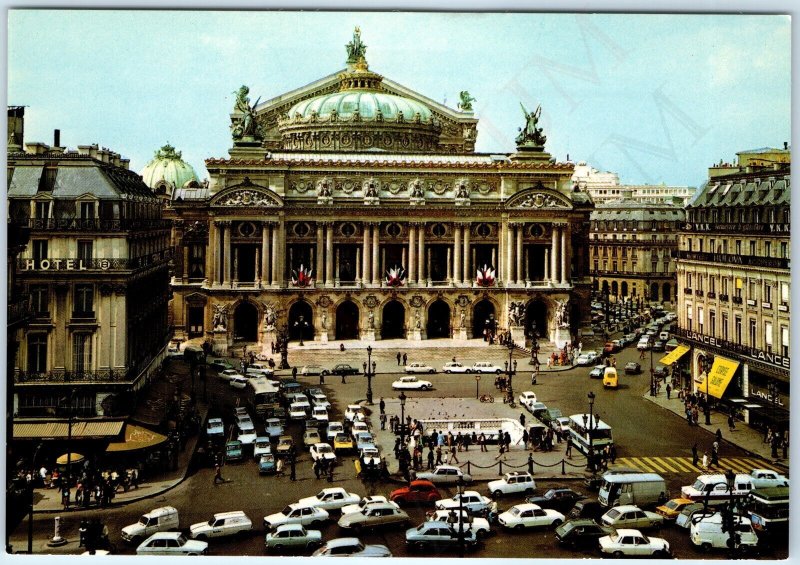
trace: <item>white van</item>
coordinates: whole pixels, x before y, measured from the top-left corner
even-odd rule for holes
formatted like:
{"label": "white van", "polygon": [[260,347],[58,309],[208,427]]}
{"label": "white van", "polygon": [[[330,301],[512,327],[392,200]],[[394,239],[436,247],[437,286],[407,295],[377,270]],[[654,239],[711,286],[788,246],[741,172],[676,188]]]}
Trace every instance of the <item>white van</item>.
{"label": "white van", "polygon": [[[708,475],[700,475],[692,485],[683,486],[681,490],[682,496],[698,502],[704,502],[707,498],[710,504],[719,504],[727,502],[730,496],[725,476],[721,474],[710,474]],[[771,477],[766,477],[767,473],[760,473],[755,469],[755,473],[765,478],[758,478],[750,474],[737,474],[734,483],[733,495],[738,497],[747,495],[753,488],[762,488],[774,486],[788,486],[788,479],[779,475],[775,478]]]}
{"label": "white van", "polygon": [[178,512],[174,507],[168,506],[164,506],[153,510],[143,515],[137,523],[127,526],[122,529],[121,536],[126,542],[136,543],[144,539],[157,532],[162,532],[179,529],[179,519]]}
{"label": "white van", "polygon": [[613,474],[607,473],[603,475],[604,482],[598,494],[598,500],[600,504],[606,507],[625,505],[636,505],[640,507],[664,503],[668,498],[668,492],[665,481],[661,476],[655,473],[633,473]]}
{"label": "white van", "polygon": [[[711,516],[707,516],[693,523],[690,528],[690,539],[694,546],[708,551],[714,548],[727,549],[731,533],[722,531],[723,517],[721,513],[716,513]],[[753,549],[757,546],[758,539],[749,519],[743,516],[736,516],[735,529],[740,538],[740,548]]]}
{"label": "white van", "polygon": [[212,518],[207,522],[202,522],[191,525],[189,533],[190,537],[201,540],[206,540],[212,537],[220,537],[234,535],[252,530],[252,522],[246,514],[242,511],[233,511],[214,514]]}

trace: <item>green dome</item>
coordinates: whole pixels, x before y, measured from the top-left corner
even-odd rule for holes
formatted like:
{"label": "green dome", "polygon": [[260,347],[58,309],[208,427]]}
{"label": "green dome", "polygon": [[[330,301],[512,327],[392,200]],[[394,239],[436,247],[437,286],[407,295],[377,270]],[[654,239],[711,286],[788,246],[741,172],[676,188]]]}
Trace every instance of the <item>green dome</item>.
{"label": "green dome", "polygon": [[361,119],[366,120],[375,120],[379,109],[384,120],[391,121],[396,119],[401,111],[405,121],[415,120],[415,116],[418,112],[422,121],[426,122],[431,119],[432,114],[429,108],[419,102],[398,96],[379,91],[365,90],[346,90],[312,98],[298,103],[289,110],[288,115],[290,119],[296,118],[298,113],[303,118],[310,118],[314,111],[320,119],[329,117],[334,108],[340,118],[347,119],[352,117],[357,109]]}
{"label": "green dome", "polygon": [[169,184],[173,188],[181,188],[191,181],[198,181],[197,176],[192,166],[182,160],[182,154],[168,144],[157,151],[153,159],[145,167],[141,173],[144,182],[152,189],[161,188]]}

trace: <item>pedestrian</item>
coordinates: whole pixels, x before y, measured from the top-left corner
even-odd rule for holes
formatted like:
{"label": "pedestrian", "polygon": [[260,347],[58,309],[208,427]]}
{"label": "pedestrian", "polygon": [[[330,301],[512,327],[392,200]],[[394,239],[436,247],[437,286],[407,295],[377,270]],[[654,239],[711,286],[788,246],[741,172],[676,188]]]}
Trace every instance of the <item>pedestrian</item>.
{"label": "pedestrian", "polygon": [[380,412],[381,414],[385,414],[385,407],[386,405],[383,397],[380,398],[379,406]]}
{"label": "pedestrian", "polygon": [[706,452],[704,452],[702,459],[702,468],[707,470],[708,468],[708,453]]}
{"label": "pedestrian", "polygon": [[696,467],[698,466],[698,454],[697,443],[694,443],[694,444],[691,451],[692,451],[692,465]]}
{"label": "pedestrian", "polygon": [[213,480],[215,485],[219,483],[220,482],[224,482],[224,479],[221,474],[221,467],[219,464],[215,464],[215,475]]}
{"label": "pedestrian", "polygon": [[428,452],[427,459],[427,469],[431,471],[434,467],[434,455],[433,446],[431,446]]}
{"label": "pedestrian", "polygon": [[283,470],[284,466],[284,462],[282,458],[278,458],[276,466],[276,475],[279,476],[283,476],[284,474]]}
{"label": "pedestrian", "polygon": [[478,438],[478,442],[480,446],[480,451],[483,452],[488,452],[488,450],[486,446],[486,438],[484,433],[482,432]]}
{"label": "pedestrian", "polygon": [[729,414],[728,419],[728,423],[729,431],[731,431],[732,432],[735,428],[735,424],[733,414]]}
{"label": "pedestrian", "polygon": [[718,444],[721,444],[722,440],[722,433],[720,428],[719,427],[716,431],[716,440]]}
{"label": "pedestrian", "polygon": [[315,459],[312,465],[312,468],[315,475],[316,479],[320,479],[320,461]]}
{"label": "pedestrian", "polygon": [[521,413],[519,419],[520,423],[523,428],[525,427],[525,424],[526,418],[524,413]]}
{"label": "pedestrian", "polygon": [[718,449],[716,441],[712,446],[711,459],[711,465],[714,466],[718,466],[719,464],[718,456],[719,454]]}
{"label": "pedestrian", "polygon": [[506,451],[510,450],[511,439],[510,434],[507,430],[504,434],[503,442],[504,441],[506,447]]}
{"label": "pedestrian", "polygon": [[783,459],[787,459],[788,454],[789,440],[787,435],[784,435],[784,436],[781,443]]}
{"label": "pedestrian", "polygon": [[402,358],[402,362],[403,366],[406,366],[407,364],[407,354],[405,353],[403,353]]}
{"label": "pedestrian", "polygon": [[459,431],[456,438],[455,439],[455,447],[456,445],[458,451],[462,451],[463,445],[463,438],[461,435],[460,431]]}
{"label": "pedestrian", "polygon": [[71,493],[70,495],[70,488],[68,484],[64,481],[61,491],[62,504],[65,510],[69,510]]}
{"label": "pedestrian", "polygon": [[296,481],[296,459],[294,455],[295,454],[290,454],[290,480],[292,481]]}
{"label": "pedestrian", "polygon": [[298,371],[296,366],[295,365],[292,369],[292,378],[293,380],[297,380],[297,375]]}
{"label": "pedestrian", "polygon": [[397,360],[397,365],[400,366],[401,362],[402,356],[400,352],[398,352],[396,356]]}
{"label": "pedestrian", "polygon": [[523,445],[526,450],[528,449],[529,439],[529,435],[527,429],[524,429],[522,439]]}
{"label": "pedestrian", "polygon": [[502,440],[499,443],[499,450],[498,454],[495,458],[495,460],[497,460],[504,456],[505,451],[505,445]]}
{"label": "pedestrian", "polygon": [[324,373],[322,372],[320,372],[319,379],[319,383],[320,385],[324,385],[325,384]]}
{"label": "pedestrian", "polygon": [[764,436],[763,443],[768,443],[772,432],[771,427],[768,426],[765,430]]}
{"label": "pedestrian", "polygon": [[612,465],[614,464],[617,456],[617,453],[615,444],[611,444],[609,451],[610,460]]}
{"label": "pedestrian", "polygon": [[531,453],[529,453],[527,461],[528,467],[528,473],[532,475],[534,474],[533,464],[534,464],[533,458]]}
{"label": "pedestrian", "polygon": [[386,416],[385,412],[381,412],[381,413],[379,417],[380,423],[380,428],[381,430],[385,430],[386,420]]}
{"label": "pedestrian", "polygon": [[346,384],[346,376],[344,372],[342,372],[341,377],[341,382],[342,384]]}
{"label": "pedestrian", "polygon": [[436,450],[436,459],[435,463],[437,466],[443,463],[442,458],[442,447],[441,445],[437,445]]}
{"label": "pedestrian", "polygon": [[774,432],[771,444],[771,455],[774,459],[778,459],[778,448],[781,442],[780,437],[777,432]]}
{"label": "pedestrian", "polygon": [[672,387],[671,386],[668,382],[666,386],[666,391],[667,399],[670,400],[671,396]]}
{"label": "pedestrian", "polygon": [[456,451],[457,453],[457,448],[456,444],[453,444],[450,449],[451,458],[450,459],[451,461],[456,463],[460,463],[459,459],[457,458]]}
{"label": "pedestrian", "polygon": [[692,407],[692,417],[693,425],[696,426],[700,424],[698,424],[699,418],[699,412],[697,406]]}
{"label": "pedestrian", "polygon": [[573,443],[571,437],[567,439],[566,454],[567,458],[571,458]]}

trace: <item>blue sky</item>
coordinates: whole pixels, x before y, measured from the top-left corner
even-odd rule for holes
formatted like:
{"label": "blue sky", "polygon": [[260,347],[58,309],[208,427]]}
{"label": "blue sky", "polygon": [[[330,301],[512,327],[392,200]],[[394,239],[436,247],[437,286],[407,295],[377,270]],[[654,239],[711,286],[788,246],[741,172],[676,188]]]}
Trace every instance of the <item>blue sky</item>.
{"label": "blue sky", "polygon": [[511,153],[522,118],[519,101],[530,110],[541,104],[548,151],[560,160],[587,161],[598,169],[618,172],[623,183],[701,184],[711,163],[733,160],[736,150],[779,145],[790,139],[790,18],[783,16],[362,13],[10,10],[8,40],[8,104],[26,105],[26,141],[52,142],[52,129],[61,128],[63,145],[98,143],[129,157],[133,170],[141,170],[159,147],[168,141],[177,147],[203,178],[205,158],[226,156],[230,146],[229,119],[235,91],[242,83],[251,86],[251,100],[271,98],[343,68],[354,25],[360,25],[371,69],[427,96],[455,108],[461,89],[476,97],[475,110],[479,122],[477,151]]}

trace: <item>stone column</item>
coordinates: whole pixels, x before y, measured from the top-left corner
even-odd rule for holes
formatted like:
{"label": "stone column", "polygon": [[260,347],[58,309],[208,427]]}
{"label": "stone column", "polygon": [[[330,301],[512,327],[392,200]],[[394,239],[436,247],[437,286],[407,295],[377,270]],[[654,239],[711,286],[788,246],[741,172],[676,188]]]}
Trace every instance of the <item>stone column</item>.
{"label": "stone column", "polygon": [[273,224],[271,227],[272,242],[271,255],[271,266],[270,270],[271,278],[271,285],[274,286],[280,284],[278,262],[279,243],[278,224]]}
{"label": "stone column", "polygon": [[332,287],[334,283],[333,274],[334,261],[333,252],[333,223],[329,221],[326,225],[325,274],[325,285],[328,287]]}
{"label": "stone column", "polygon": [[381,284],[384,279],[384,275],[389,267],[386,261],[386,249],[382,247],[381,252],[381,256],[380,267],[378,271],[379,277],[379,281]]}
{"label": "stone column", "polygon": [[406,269],[406,280],[408,280],[408,273],[407,250],[406,248],[402,248],[401,255],[401,264],[404,269]]}
{"label": "stone column", "polygon": [[514,249],[514,236],[516,227],[515,224],[508,223],[506,227],[505,242],[505,246],[506,252],[504,258],[504,263],[505,269],[504,278],[507,284],[513,284],[515,278]]}
{"label": "stone column", "polygon": [[340,249],[336,247],[335,252],[335,285],[338,286],[340,282]]}
{"label": "stone column", "polygon": [[254,268],[255,278],[255,285],[259,287],[261,283],[260,262],[260,249],[256,245],[255,254]]}
{"label": "stone column", "polygon": [[447,252],[446,268],[447,272],[446,277],[449,284],[453,284],[452,267],[453,267],[452,260],[452,250],[448,245]]}
{"label": "stone column", "polygon": [[407,279],[410,284],[416,282],[416,225],[410,222],[409,227],[408,259],[408,272]]}
{"label": "stone column", "polygon": [[231,282],[231,222],[225,222],[224,227],[224,260],[225,264],[224,279],[224,285],[230,286]]}
{"label": "stone column", "polygon": [[426,281],[425,261],[425,223],[420,223],[418,233],[418,279],[421,285]]}
{"label": "stone column", "polygon": [[461,238],[462,224],[455,224],[453,252],[453,272],[451,278],[451,284],[457,284],[460,282],[462,274],[461,261]]}
{"label": "stone column", "polygon": [[552,234],[550,264],[550,279],[552,284],[556,284],[558,281],[557,265],[558,241],[558,226],[555,224],[552,225]]}
{"label": "stone column", "polygon": [[363,261],[362,272],[363,282],[365,285],[369,283],[371,275],[370,262],[371,255],[370,252],[370,227],[368,223],[364,221],[363,226],[362,263]]}
{"label": "stone column", "polygon": [[324,283],[323,279],[324,273],[324,266],[323,229],[323,222],[317,222],[316,229],[316,266],[315,279],[320,282],[320,286]]}
{"label": "stone column", "polygon": [[469,223],[465,223],[463,227],[464,228],[463,249],[463,266],[464,270],[463,275],[463,280],[464,284],[471,285],[472,276],[472,272],[474,269],[474,261],[471,261],[470,232],[471,227]]}
{"label": "stone column", "polygon": [[[494,267],[497,271],[498,270],[497,255],[497,248],[493,247],[491,251],[491,263],[490,267]],[[498,279],[499,277],[499,273],[497,273],[498,275]],[[482,264],[481,267],[483,266]]]}
{"label": "stone column", "polygon": [[427,248],[426,251],[426,269],[427,279],[430,280],[431,278],[431,272],[432,252],[431,248]]}
{"label": "stone column", "polygon": [[379,236],[380,224],[376,222],[371,226],[372,234],[372,284],[377,285],[379,284],[379,270],[380,266],[379,259],[379,252],[380,248],[379,241]]}
{"label": "stone column", "polygon": [[561,284],[566,284],[569,275],[567,270],[568,266],[567,258],[568,254],[568,249],[567,245],[569,228],[567,224],[561,227],[561,243],[560,247],[561,257],[561,267],[560,280]]}
{"label": "stone column", "polygon": [[260,279],[263,285],[269,284],[269,257],[270,253],[269,246],[269,224],[265,222],[262,225],[262,238],[261,261],[261,275]]}
{"label": "stone column", "polygon": [[522,284],[523,278],[527,278],[527,274],[523,272],[523,232],[524,234],[523,224],[518,224],[516,230],[516,280],[517,284]]}
{"label": "stone column", "polygon": [[545,248],[544,251],[544,280],[545,282],[549,280],[550,279],[549,272],[549,265],[550,261],[549,256],[550,251],[549,248]]}
{"label": "stone column", "polygon": [[208,285],[213,287],[217,282],[217,274],[219,270],[217,265],[219,256],[218,247],[218,243],[219,239],[218,234],[218,227],[216,221],[212,221],[210,225],[208,250],[206,254],[206,269]]}
{"label": "stone column", "polygon": [[356,284],[360,284],[361,280],[361,248],[356,248],[356,266],[355,264],[356,272]]}
{"label": "stone column", "polygon": [[185,242],[182,246],[183,250],[183,273],[182,278],[184,283],[188,282],[189,268],[189,247]]}
{"label": "stone column", "polygon": [[468,281],[471,287],[472,286],[473,278],[475,276],[477,275],[477,270],[479,266],[476,261],[476,249],[473,248],[471,251],[471,262],[473,269],[471,270],[475,272],[474,276],[473,273],[469,273],[469,279]]}

